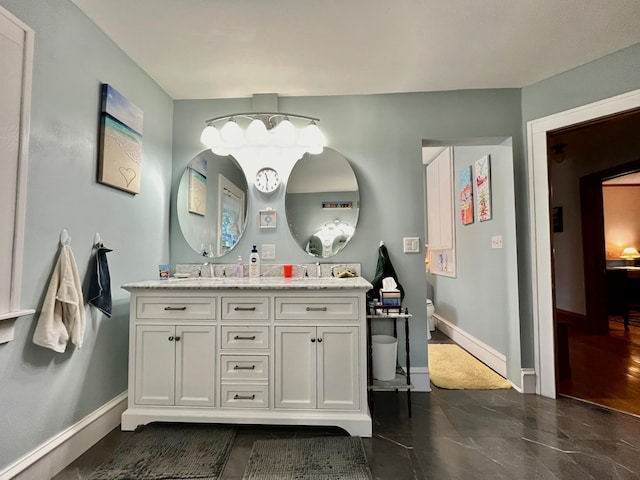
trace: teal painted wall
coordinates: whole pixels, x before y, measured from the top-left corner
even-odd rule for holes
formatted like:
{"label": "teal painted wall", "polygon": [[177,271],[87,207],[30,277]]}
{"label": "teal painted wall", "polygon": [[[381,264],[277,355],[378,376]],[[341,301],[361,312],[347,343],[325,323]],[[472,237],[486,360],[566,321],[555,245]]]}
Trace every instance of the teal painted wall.
{"label": "teal painted wall", "polygon": [[[35,45],[28,175],[24,267],[21,307],[39,310],[57,254],[60,232],[65,227],[69,232],[81,280],[86,281],[95,232],[99,232],[107,246],[115,250],[108,254],[113,291],[114,315],[110,319],[88,308],[84,344],[79,351],[70,345],[63,355],[35,345],[31,341],[38,314],[17,319],[14,341],[0,345],[0,453],[0,471],[120,394],[127,390],[128,326],[128,293],[118,287],[123,283],[149,278],[157,273],[157,265],[168,261],[169,196],[171,171],[172,100],[145,74],[70,1],[0,0],[0,5],[35,30]],[[141,193],[136,196],[96,183],[101,82],[109,83],[144,111],[143,163]]]}

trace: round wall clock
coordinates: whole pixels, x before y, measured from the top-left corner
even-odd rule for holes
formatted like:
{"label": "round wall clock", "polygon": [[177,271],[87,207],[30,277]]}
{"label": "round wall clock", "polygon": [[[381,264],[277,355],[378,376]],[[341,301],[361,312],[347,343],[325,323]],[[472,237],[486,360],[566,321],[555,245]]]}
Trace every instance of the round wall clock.
{"label": "round wall clock", "polygon": [[281,182],[281,180],[276,170],[270,167],[264,167],[257,172],[255,179],[255,186],[260,192],[267,193],[272,193],[277,190]]}

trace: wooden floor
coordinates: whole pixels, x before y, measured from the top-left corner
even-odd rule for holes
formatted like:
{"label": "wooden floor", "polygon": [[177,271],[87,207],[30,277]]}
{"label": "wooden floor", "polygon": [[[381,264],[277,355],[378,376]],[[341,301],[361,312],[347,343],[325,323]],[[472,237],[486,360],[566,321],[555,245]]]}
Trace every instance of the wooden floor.
{"label": "wooden floor", "polygon": [[559,394],[584,400],[636,415],[640,415],[640,327],[630,326],[629,331],[625,331],[622,323],[610,321],[610,336],[594,336],[586,334],[574,325],[569,327],[569,349],[571,376],[559,381]]}

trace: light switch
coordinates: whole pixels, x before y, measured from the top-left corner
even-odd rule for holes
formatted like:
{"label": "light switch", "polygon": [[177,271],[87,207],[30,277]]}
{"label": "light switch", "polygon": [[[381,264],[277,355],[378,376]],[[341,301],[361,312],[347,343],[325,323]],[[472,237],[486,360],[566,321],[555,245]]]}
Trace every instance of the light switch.
{"label": "light switch", "polygon": [[420,242],[418,237],[403,237],[403,253],[419,253],[420,249]]}
{"label": "light switch", "polygon": [[276,257],[276,248],[275,244],[265,244],[261,245],[261,258],[265,260],[274,260]]}
{"label": "light switch", "polygon": [[500,235],[495,235],[491,237],[491,248],[494,249],[502,249],[503,247],[503,243],[502,236]]}

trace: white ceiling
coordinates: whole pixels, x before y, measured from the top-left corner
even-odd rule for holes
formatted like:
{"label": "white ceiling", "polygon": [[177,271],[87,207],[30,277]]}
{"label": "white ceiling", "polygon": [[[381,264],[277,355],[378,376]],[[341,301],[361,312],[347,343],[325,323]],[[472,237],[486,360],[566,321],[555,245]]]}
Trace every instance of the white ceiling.
{"label": "white ceiling", "polygon": [[174,99],[250,97],[253,93],[276,93],[281,96],[301,96],[388,93],[525,86],[640,42],[640,0],[178,0],[73,0],[103,31]]}

